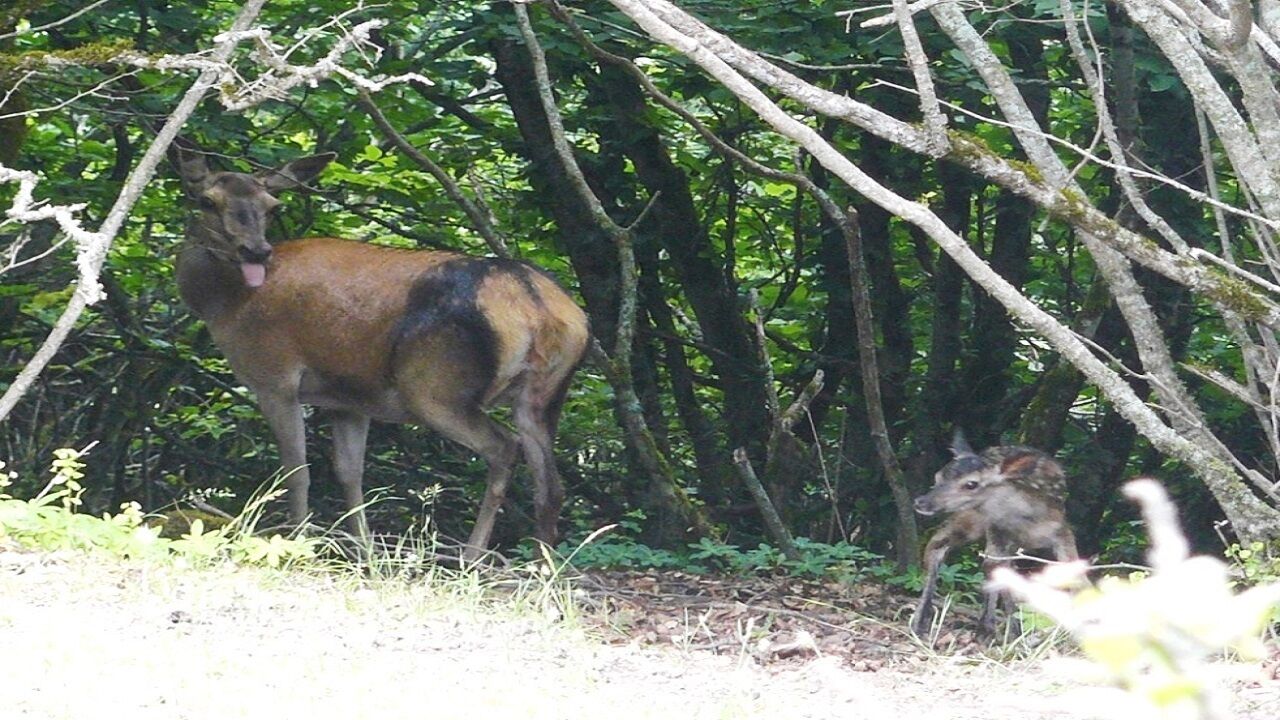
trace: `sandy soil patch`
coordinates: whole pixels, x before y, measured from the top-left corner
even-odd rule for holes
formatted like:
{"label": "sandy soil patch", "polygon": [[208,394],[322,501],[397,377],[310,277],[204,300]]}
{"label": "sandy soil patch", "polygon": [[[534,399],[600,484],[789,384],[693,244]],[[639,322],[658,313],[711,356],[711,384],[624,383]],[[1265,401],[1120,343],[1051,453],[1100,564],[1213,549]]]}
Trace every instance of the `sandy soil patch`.
{"label": "sandy soil patch", "polygon": [[[444,601],[430,587],[359,588],[340,579],[227,569],[197,572],[99,560],[79,555],[0,552],[0,718],[165,718],[467,718],[864,718],[868,720],[1022,720],[1108,717],[1119,706],[1103,689],[1080,684],[1078,668],[1071,660],[1053,659],[1013,666],[955,658],[928,658],[857,671],[846,656],[827,654],[763,666],[748,653],[713,654],[696,649],[601,641],[596,635],[558,623]],[[1255,668],[1224,666],[1235,687],[1239,718],[1269,720],[1280,716],[1280,687]]]}

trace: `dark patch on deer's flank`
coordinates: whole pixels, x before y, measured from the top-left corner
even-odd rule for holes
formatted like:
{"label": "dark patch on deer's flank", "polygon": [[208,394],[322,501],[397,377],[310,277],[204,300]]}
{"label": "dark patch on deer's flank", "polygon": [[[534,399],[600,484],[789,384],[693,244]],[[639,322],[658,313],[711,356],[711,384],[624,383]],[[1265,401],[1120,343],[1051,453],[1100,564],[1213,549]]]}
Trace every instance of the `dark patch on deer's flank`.
{"label": "dark patch on deer's flank", "polygon": [[514,278],[520,283],[531,298],[540,308],[544,306],[543,300],[533,280],[532,274],[536,273],[554,282],[552,277],[542,269],[520,260],[497,258],[488,258],[477,261],[487,264],[490,272],[502,273]]}
{"label": "dark patch on deer's flank", "polygon": [[458,258],[433,267],[422,274],[411,287],[404,315],[395,334],[395,347],[410,339],[424,338],[443,332],[454,332],[457,337],[452,341],[465,343],[468,347],[458,347],[458,351],[471,354],[469,360],[480,381],[475,391],[479,397],[483,396],[496,375],[500,339],[478,301],[479,291],[489,277],[502,274],[517,282],[540,307],[543,301],[533,281],[532,273],[541,271],[521,261],[490,258]]}
{"label": "dark patch on deer's flank", "polygon": [[393,353],[403,343],[412,339],[423,339],[437,334],[451,332],[456,334],[455,343],[461,342],[470,347],[457,346],[458,351],[471,354],[466,359],[481,381],[475,389],[477,400],[482,397],[496,374],[499,339],[493,327],[478,304],[477,295],[490,269],[480,260],[460,258],[445,262],[426,271],[415,281],[409,292],[405,312],[397,328]]}

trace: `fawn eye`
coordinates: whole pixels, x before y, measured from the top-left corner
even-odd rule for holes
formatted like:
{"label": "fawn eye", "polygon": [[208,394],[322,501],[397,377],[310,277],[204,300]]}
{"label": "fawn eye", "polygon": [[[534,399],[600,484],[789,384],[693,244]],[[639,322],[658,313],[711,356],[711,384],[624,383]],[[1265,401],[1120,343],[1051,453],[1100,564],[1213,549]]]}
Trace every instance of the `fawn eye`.
{"label": "fawn eye", "polygon": [[970,480],[963,483],[962,488],[965,490],[973,490],[978,488],[979,482],[975,480]]}
{"label": "fawn eye", "polygon": [[214,201],[206,195],[201,195],[198,199],[198,203],[200,208],[208,210],[212,210],[216,208]]}

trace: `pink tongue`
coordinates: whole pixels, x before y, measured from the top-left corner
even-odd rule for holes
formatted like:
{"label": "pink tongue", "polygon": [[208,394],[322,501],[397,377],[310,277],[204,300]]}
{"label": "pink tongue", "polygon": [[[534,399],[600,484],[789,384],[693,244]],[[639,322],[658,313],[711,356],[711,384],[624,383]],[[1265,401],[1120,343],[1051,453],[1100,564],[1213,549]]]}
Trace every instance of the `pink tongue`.
{"label": "pink tongue", "polygon": [[240,266],[246,285],[253,288],[261,286],[265,279],[265,267],[263,264],[249,263],[241,263]]}

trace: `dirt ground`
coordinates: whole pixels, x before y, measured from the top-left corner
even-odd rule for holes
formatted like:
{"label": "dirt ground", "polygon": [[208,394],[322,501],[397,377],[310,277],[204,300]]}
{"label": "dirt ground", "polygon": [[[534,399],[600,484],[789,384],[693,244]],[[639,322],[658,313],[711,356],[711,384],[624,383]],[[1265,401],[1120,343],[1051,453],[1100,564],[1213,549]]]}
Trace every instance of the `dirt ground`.
{"label": "dirt ground", "polygon": [[[426,584],[363,584],[351,578],[230,570],[192,571],[0,548],[0,718],[331,718],[609,718],[856,718],[870,720],[1018,720],[1141,717],[1114,692],[1091,683],[1082,663],[1053,650],[1035,659],[995,661],[957,631],[941,640],[947,652],[930,651],[907,639],[893,622],[858,618],[858,603],[899,602],[856,593],[812,601],[819,588],[640,574],[589,575],[574,582],[582,616],[566,622],[464,600]],[[1280,685],[1267,667],[1223,664],[1215,668],[1229,688],[1236,717],[1249,720],[1280,718]]]}

